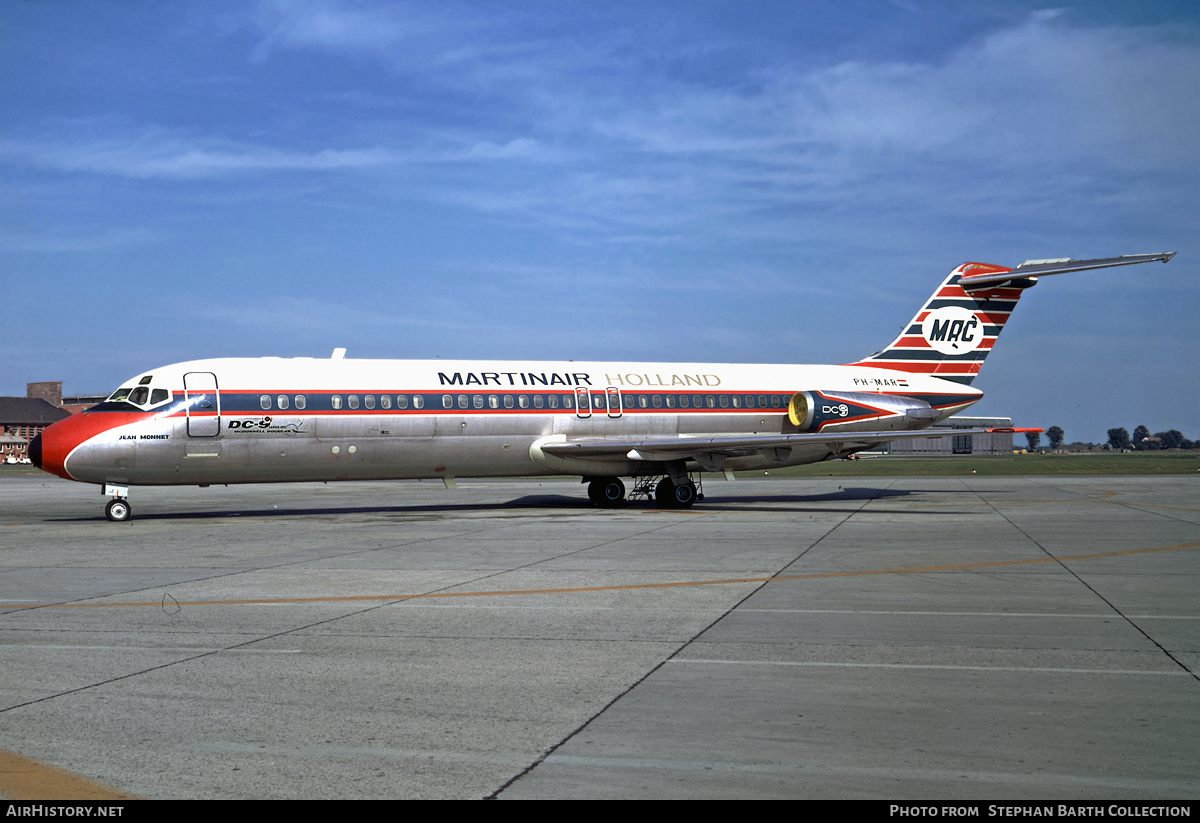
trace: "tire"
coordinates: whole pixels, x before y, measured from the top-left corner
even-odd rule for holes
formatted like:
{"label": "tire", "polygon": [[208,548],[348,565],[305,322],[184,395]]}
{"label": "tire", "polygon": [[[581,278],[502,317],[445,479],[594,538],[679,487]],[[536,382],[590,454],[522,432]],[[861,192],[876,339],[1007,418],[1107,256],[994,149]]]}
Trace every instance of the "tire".
{"label": "tire", "polygon": [[625,501],[625,486],[619,478],[597,478],[590,482],[588,488],[589,499],[598,507],[614,507],[622,505]]}
{"label": "tire", "polygon": [[625,501],[625,496],[626,490],[622,481],[618,478],[608,478],[601,481],[601,495],[602,501],[601,505],[608,507],[616,507],[622,505]]}
{"label": "tire", "polygon": [[673,506],[677,508],[689,508],[696,502],[697,496],[697,490],[695,484],[689,481],[681,485],[674,486],[673,495]]}
{"label": "tire", "polygon": [[697,492],[695,484],[690,481],[677,486],[668,478],[663,478],[656,487],[655,494],[656,503],[659,508],[689,508],[696,502]]}
{"label": "tire", "polygon": [[127,499],[121,498],[114,498],[107,503],[105,507],[105,515],[108,520],[112,522],[124,522],[130,519],[131,513],[131,508]]}

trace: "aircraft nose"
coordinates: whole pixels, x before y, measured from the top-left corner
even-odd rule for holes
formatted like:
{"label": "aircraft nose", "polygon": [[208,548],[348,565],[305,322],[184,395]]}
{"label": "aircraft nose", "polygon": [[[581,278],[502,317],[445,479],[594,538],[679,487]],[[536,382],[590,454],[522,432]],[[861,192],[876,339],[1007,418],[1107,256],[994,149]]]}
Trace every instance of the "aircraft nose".
{"label": "aircraft nose", "polygon": [[27,454],[32,464],[40,469],[70,479],[65,472],[64,462],[71,450],[86,438],[86,432],[79,431],[79,423],[76,419],[82,415],[74,415],[49,426],[34,436],[28,444]]}
{"label": "aircraft nose", "polygon": [[42,438],[40,433],[37,433],[29,443],[28,448],[28,456],[34,466],[40,469],[42,468]]}

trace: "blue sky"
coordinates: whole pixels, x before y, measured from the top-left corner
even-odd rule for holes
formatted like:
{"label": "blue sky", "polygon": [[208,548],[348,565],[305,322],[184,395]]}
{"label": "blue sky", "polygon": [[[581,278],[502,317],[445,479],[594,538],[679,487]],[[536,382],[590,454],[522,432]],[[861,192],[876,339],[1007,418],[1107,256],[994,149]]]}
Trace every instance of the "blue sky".
{"label": "blue sky", "polygon": [[1174,262],[1048,278],[1027,295],[975,384],[987,393],[977,412],[1012,416],[1019,425],[1063,426],[1069,439],[1102,441],[1109,426],[1175,428],[1200,439],[1197,369],[1200,300],[1200,11],[1194,3],[1070,3],[1052,8],[1024,2],[534,2],[459,0],[431,3],[311,2],[86,2],[23,0],[0,7],[0,277],[5,291],[0,394],[23,395],[26,381],[63,379],[66,393],[110,391],[130,375],[166,363],[208,356],[324,356],[340,345],[353,357],[447,357],[805,363],[850,362],[887,344],[950,268],[968,260],[1014,265],[1025,259],[1178,250]]}

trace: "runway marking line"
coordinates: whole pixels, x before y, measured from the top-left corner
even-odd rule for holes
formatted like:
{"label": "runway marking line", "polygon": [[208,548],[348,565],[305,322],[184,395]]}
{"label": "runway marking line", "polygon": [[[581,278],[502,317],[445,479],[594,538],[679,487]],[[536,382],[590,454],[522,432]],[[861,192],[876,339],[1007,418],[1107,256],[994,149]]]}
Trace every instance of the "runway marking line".
{"label": "runway marking line", "polygon": [[[291,598],[267,598],[179,601],[171,600],[170,606],[216,606],[401,601],[424,599],[470,598],[675,588],[701,586],[807,580],[864,576],[937,572],[993,568],[1120,557],[1200,548],[1200,541],[1166,546],[1055,557],[903,568],[733,578],[695,581],[533,589],[466,592],[443,592],[408,594],[329,596]],[[0,605],[0,608],[12,608],[16,610],[59,608],[141,608],[162,606],[164,601],[154,602],[97,602]]]}
{"label": "runway marking line", "polygon": [[136,800],[137,796],[108,786],[86,777],[8,751],[0,750],[0,794],[5,800],[16,801],[39,800],[75,801]]}

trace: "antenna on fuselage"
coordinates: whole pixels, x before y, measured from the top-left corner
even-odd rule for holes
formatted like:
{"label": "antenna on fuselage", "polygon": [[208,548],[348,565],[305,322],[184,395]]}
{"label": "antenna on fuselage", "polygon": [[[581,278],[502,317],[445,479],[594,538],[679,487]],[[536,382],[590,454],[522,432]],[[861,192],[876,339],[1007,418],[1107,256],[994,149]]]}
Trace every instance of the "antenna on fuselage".
{"label": "antenna on fuselage", "polygon": [[335,348],[332,353],[331,358],[333,360],[341,360],[345,358],[346,348]]}

